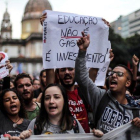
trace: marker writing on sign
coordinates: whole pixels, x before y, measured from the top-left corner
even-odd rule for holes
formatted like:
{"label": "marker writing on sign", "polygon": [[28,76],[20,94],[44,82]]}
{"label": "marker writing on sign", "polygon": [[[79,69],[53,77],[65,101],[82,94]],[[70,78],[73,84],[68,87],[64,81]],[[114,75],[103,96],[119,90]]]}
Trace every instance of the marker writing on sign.
{"label": "marker writing on sign", "polygon": [[77,53],[72,52],[69,52],[65,53],[57,53],[57,61],[63,61],[70,60],[75,61],[76,57],[77,57]]}
{"label": "marker writing on sign", "polygon": [[100,53],[88,54],[87,52],[86,58],[88,62],[102,63],[104,63],[106,58],[106,54],[108,53],[108,47],[105,54]]}
{"label": "marker writing on sign", "polygon": [[81,24],[85,24],[85,27],[88,23],[88,25],[93,24],[91,25],[95,25],[99,22],[98,21],[96,17],[91,17],[87,16],[89,17],[83,16],[70,16],[62,15],[58,15],[58,24],[65,24],[70,23]]}
{"label": "marker writing on sign", "polygon": [[43,39],[44,43],[46,43],[47,37],[47,22],[44,22],[44,26]]}
{"label": "marker writing on sign", "polygon": [[65,29],[66,30],[61,29],[61,38],[69,39],[70,38],[81,38],[83,36],[78,36],[78,30],[74,30],[76,29],[72,30],[72,27],[69,27]]}
{"label": "marker writing on sign", "polygon": [[[86,58],[88,62],[100,63],[104,63],[106,58],[106,54],[108,53],[108,47],[107,50],[105,54],[100,53],[88,54],[90,53],[86,54]],[[70,60],[75,61],[77,57],[78,53],[70,52],[63,53],[59,52],[61,53],[57,53],[57,61],[63,61]]]}
{"label": "marker writing on sign", "polygon": [[74,40],[66,40],[62,39],[59,41],[59,45],[62,47],[72,47],[76,46],[76,41]]}
{"label": "marker writing on sign", "polygon": [[46,54],[46,61],[50,62],[51,61],[49,55],[51,54],[51,50],[49,50]]}

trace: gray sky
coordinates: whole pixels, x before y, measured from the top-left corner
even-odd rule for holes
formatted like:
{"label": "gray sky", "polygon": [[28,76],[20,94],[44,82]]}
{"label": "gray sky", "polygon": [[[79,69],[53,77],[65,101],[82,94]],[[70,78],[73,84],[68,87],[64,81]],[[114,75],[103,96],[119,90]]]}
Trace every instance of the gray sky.
{"label": "gray sky", "polygon": [[[49,1],[51,4],[54,11],[68,12],[77,14],[93,16],[98,17],[102,17],[111,22],[115,20],[121,15],[126,15],[136,10],[140,9],[140,0],[49,0]],[[8,12],[10,13],[10,17],[13,28],[13,38],[20,38],[21,34],[21,20],[23,15],[24,9],[28,0],[0,0],[0,24],[3,17],[3,13],[5,12],[6,4],[5,6],[5,1],[8,1]]]}

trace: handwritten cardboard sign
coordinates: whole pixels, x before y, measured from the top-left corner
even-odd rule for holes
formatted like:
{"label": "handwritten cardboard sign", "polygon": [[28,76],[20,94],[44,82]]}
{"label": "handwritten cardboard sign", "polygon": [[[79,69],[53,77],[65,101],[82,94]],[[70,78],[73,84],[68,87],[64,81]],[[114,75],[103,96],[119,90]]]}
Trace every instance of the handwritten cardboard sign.
{"label": "handwritten cardboard sign", "polygon": [[6,53],[2,52],[0,52],[0,79],[4,78],[5,77],[9,74],[9,71],[10,70],[6,69],[5,65],[7,60],[8,60],[8,55]]}
{"label": "handwritten cardboard sign", "polygon": [[44,13],[47,13],[47,17],[44,22],[43,25],[43,67],[46,69],[52,68],[73,67],[75,66],[75,60],[78,54],[78,50],[77,41],[81,36],[81,32],[84,30],[85,34],[90,34],[90,45],[87,52],[86,57],[87,55],[87,67],[102,68],[106,62],[106,55],[110,46],[109,47],[110,44],[108,40],[108,31],[109,29],[107,25],[103,22],[101,18],[94,17],[81,15],[51,11],[46,10]]}

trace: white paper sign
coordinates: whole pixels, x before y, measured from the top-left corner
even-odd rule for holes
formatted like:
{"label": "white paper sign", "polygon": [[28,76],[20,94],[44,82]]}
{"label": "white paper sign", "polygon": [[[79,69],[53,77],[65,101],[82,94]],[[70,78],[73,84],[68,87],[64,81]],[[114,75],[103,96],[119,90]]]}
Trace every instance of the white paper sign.
{"label": "white paper sign", "polygon": [[99,69],[96,80],[95,81],[96,86],[104,86],[105,83],[106,73],[108,69],[108,67],[110,63],[111,62],[106,62],[103,68]]}
{"label": "white paper sign", "polygon": [[[99,86],[104,86],[105,84],[106,75],[110,62],[109,54],[110,55],[108,50],[108,54],[106,56],[106,62],[103,67],[98,70],[97,76],[95,82],[96,85]],[[112,43],[108,42],[110,45],[109,51],[111,48],[111,44]]]}
{"label": "white paper sign", "polygon": [[8,60],[8,55],[6,53],[2,52],[0,52],[0,79],[4,78],[5,77],[9,74],[9,71],[10,70],[6,69],[5,65],[7,60]]}
{"label": "white paper sign", "polygon": [[86,34],[90,34],[90,45],[87,52],[87,67],[102,68],[106,62],[106,55],[108,51],[109,46],[108,39],[108,35],[109,27],[103,22],[101,18],[79,15],[75,14],[58,12],[50,11],[47,10],[43,13],[47,13],[47,17],[44,22],[43,25],[43,67],[46,69],[52,68],[73,67],[75,66],[75,60],[77,56],[78,52],[77,40],[81,37],[81,33],[83,30]]}

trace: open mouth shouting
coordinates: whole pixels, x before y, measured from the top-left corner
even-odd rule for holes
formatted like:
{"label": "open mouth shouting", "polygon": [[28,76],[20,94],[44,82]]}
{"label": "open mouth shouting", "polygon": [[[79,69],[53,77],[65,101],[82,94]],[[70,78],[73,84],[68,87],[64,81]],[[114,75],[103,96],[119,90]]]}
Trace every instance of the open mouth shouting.
{"label": "open mouth shouting", "polygon": [[70,75],[65,75],[64,80],[66,82],[71,82],[72,78]]}
{"label": "open mouth shouting", "polygon": [[111,80],[110,83],[110,88],[114,88],[117,87],[117,83],[118,84],[116,80]]}
{"label": "open mouth shouting", "polygon": [[50,106],[49,109],[50,112],[53,112],[58,108],[54,106]]}
{"label": "open mouth shouting", "polygon": [[25,91],[24,93],[23,91],[23,95],[26,96],[30,95],[30,92]]}
{"label": "open mouth shouting", "polygon": [[11,104],[10,109],[12,112],[14,111],[17,111],[17,105],[12,105]]}

